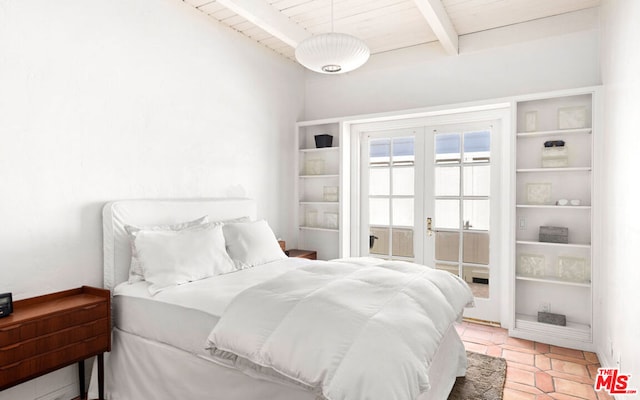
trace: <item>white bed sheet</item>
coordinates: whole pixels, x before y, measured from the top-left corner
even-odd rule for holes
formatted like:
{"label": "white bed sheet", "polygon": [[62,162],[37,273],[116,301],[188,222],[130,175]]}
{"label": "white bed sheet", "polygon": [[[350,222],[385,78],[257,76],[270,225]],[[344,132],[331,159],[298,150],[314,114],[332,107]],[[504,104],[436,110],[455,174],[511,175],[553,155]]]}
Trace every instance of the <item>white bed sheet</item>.
{"label": "white bed sheet", "polygon": [[[307,259],[291,258],[167,289],[151,297],[146,282],[122,283],[113,290],[114,326],[112,352],[105,357],[106,398],[112,400],[167,399],[195,399],[199,398],[233,400],[269,399],[290,400],[314,400],[316,396],[299,388],[252,377],[214,362],[205,347],[208,335],[232,298],[242,290],[296,267],[315,262]],[[453,325],[446,334],[430,368],[429,375],[432,388],[418,400],[445,400],[457,377],[464,374],[466,367],[463,345]],[[94,367],[89,393],[91,398],[97,398],[97,375]]]}
{"label": "white bed sheet", "polygon": [[120,330],[173,346],[191,353],[207,357],[210,353],[205,349],[207,336],[208,336],[231,299],[241,291],[249,287],[286,272],[293,268],[314,262],[303,258],[289,258],[234,272],[170,288],[160,292],[153,296],[149,293],[147,282],[123,283],[117,286],[114,291],[113,302],[114,325]]}

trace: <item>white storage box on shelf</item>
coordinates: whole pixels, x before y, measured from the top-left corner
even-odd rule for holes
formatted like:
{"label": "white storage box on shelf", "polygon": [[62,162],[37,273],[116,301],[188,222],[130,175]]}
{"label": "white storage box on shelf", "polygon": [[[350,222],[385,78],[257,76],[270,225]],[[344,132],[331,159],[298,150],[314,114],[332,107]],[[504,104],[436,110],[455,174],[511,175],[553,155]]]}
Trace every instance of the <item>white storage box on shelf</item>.
{"label": "white storage box on shelf", "polygon": [[568,149],[567,146],[563,146],[557,147],[544,147],[542,151],[542,168],[553,168],[568,167],[569,165]]}

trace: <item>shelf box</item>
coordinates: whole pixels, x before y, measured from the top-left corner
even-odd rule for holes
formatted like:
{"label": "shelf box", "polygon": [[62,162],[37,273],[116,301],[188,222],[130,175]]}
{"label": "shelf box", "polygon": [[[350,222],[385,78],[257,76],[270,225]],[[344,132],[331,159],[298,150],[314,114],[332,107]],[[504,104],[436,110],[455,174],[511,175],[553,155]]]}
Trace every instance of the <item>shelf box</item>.
{"label": "shelf box", "polygon": [[539,231],[539,242],[555,243],[568,244],[568,228],[564,227],[544,226],[540,226]]}
{"label": "shelf box", "polygon": [[542,149],[542,168],[561,168],[569,166],[568,147],[566,146],[562,146],[560,147],[546,147]]}
{"label": "shelf box", "polygon": [[560,326],[566,326],[566,316],[561,314],[557,314],[548,312],[538,312],[537,318],[538,322],[550,324]]}

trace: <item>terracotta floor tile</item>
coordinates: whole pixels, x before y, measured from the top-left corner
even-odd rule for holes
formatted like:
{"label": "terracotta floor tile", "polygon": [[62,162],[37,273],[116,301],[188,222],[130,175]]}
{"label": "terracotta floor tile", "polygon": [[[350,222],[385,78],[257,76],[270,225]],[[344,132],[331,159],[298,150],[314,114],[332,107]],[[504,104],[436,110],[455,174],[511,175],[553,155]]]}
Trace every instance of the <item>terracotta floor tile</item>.
{"label": "terracotta floor tile", "polygon": [[535,400],[537,395],[533,394],[519,391],[508,388],[505,388],[503,394],[503,400]]}
{"label": "terracotta floor tile", "polygon": [[536,387],[540,389],[542,392],[547,393],[554,392],[555,390],[552,376],[544,372],[535,372],[535,383]]}
{"label": "terracotta floor tile", "polygon": [[536,342],[535,343],[535,350],[539,352],[540,353],[549,353],[550,351],[550,345],[542,343]]}
{"label": "terracotta floor tile", "polygon": [[519,383],[522,383],[531,386],[535,386],[535,379],[534,372],[524,370],[516,368],[507,367],[507,380]]}
{"label": "terracotta floor tile", "polygon": [[502,357],[502,348],[499,346],[497,345],[487,346],[487,350],[486,354],[493,357]]}
{"label": "terracotta floor tile", "polygon": [[549,393],[549,394],[553,399],[558,400],[585,400],[582,398],[573,396],[561,393],[553,392],[555,393]]}
{"label": "terracotta floor tile", "polygon": [[550,358],[555,359],[573,362],[579,364],[586,365],[591,364],[586,360],[582,359],[554,353],[546,353],[545,355]]}
{"label": "terracotta floor tile", "polygon": [[485,330],[482,330],[475,328],[468,327],[465,331],[463,335],[464,338],[477,338],[485,340],[490,341],[492,337],[492,333]]}
{"label": "terracotta floor tile", "polygon": [[589,373],[586,366],[572,362],[561,360],[555,359],[551,359],[552,370],[570,374],[575,375],[586,377],[590,377]]}
{"label": "terracotta floor tile", "polygon": [[536,396],[536,400],[555,400],[552,397],[547,394],[541,394],[543,395],[538,395]]}
{"label": "terracotta floor tile", "polygon": [[506,341],[508,337],[506,333],[505,334],[499,333],[494,333],[492,336],[491,341],[496,344],[504,344]]}
{"label": "terracotta floor tile", "polygon": [[579,397],[579,398],[593,400],[597,400],[597,397],[593,388],[593,386],[563,379],[557,378],[554,381],[556,389],[556,392]]}
{"label": "terracotta floor tile", "polygon": [[534,365],[534,355],[513,350],[505,349],[503,352],[503,358],[519,363],[529,365]]}
{"label": "terracotta floor tile", "polygon": [[508,337],[506,343],[507,345],[534,350],[534,342],[528,340],[516,338]]}
{"label": "terracotta floor tile", "polygon": [[596,394],[598,398],[598,400],[615,400],[614,397],[607,393],[603,391],[597,391]]}
{"label": "terracotta floor tile", "polygon": [[592,363],[599,363],[599,361],[596,354],[594,353],[585,351],[584,353],[583,351],[584,357],[587,361],[588,361]]}
{"label": "terracotta floor tile", "polygon": [[483,325],[485,324],[467,322],[465,321],[466,326],[476,330],[479,330],[488,332],[492,333],[496,331],[497,330],[502,330],[507,331],[504,329],[499,327],[488,325]]}
{"label": "terracotta floor tile", "polygon": [[541,370],[543,371],[550,370],[551,368],[551,361],[547,356],[539,354],[535,354],[535,366]]}
{"label": "terracotta floor tile", "polygon": [[464,342],[471,342],[487,346],[494,344],[491,340],[488,340],[476,337],[462,336],[464,337],[461,337]]}
{"label": "terracotta floor tile", "polygon": [[487,346],[485,345],[480,344],[472,342],[465,341],[464,344],[466,350],[469,351],[484,354],[486,354],[487,350]]}
{"label": "terracotta floor tile", "polygon": [[[539,370],[535,365],[523,364],[514,361],[508,360],[507,361],[507,367],[516,368],[527,371],[534,372],[534,373],[539,371]],[[503,352],[504,354],[504,349]]]}
{"label": "terracotta floor tile", "polygon": [[510,345],[511,344],[504,344],[502,345],[503,349],[507,349],[517,351],[522,353],[526,353],[536,355],[534,354],[539,354],[538,352],[532,349]]}
{"label": "terracotta floor tile", "polygon": [[595,380],[589,377],[584,377],[576,375],[569,374],[552,370],[547,371],[547,373],[555,378],[558,378],[579,383],[588,384],[593,386]]}
{"label": "terracotta floor tile", "polygon": [[584,359],[584,355],[582,351],[578,350],[570,349],[562,347],[555,346],[551,345],[553,346],[550,346],[550,352],[552,353],[559,354],[579,359]]}
{"label": "terracotta floor tile", "polygon": [[591,364],[586,366],[588,371],[589,371],[590,377],[594,379],[595,380],[598,374],[598,369],[600,368],[600,364]]}
{"label": "terracotta floor tile", "polygon": [[541,390],[533,386],[528,385],[507,380],[505,383],[505,388],[507,388],[536,395],[544,393]]}

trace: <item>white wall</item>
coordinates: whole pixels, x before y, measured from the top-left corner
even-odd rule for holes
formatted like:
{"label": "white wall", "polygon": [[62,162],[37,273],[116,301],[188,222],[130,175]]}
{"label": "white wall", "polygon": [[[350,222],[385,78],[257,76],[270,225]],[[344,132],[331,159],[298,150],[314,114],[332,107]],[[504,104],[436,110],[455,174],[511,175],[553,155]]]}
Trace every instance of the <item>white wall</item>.
{"label": "white wall", "polygon": [[632,375],[630,387],[640,390],[640,320],[640,292],[638,288],[640,280],[640,267],[638,252],[640,241],[640,208],[638,204],[638,151],[640,144],[640,54],[637,47],[640,36],[640,3],[636,0],[608,0],[603,3],[602,28],[602,72],[604,88],[605,119],[604,124],[604,182],[602,202],[604,206],[603,221],[603,283],[605,289],[601,300],[603,312],[602,320],[598,321],[602,327],[602,341],[599,345],[600,353],[608,359],[602,361],[603,365],[615,367],[619,356],[621,372]]}
{"label": "white wall", "polygon": [[360,69],[343,75],[331,76],[307,72],[305,96],[305,119],[309,120],[322,118],[392,111],[463,102],[600,84],[600,73],[598,59],[598,8],[572,13],[460,37],[460,54],[456,56],[445,55],[438,42],[375,55]]}
{"label": "white wall", "polygon": [[[280,194],[292,191],[292,177],[294,125],[301,115],[303,106],[303,68],[218,23],[179,0],[29,0],[0,0],[0,222],[0,292],[11,291],[17,299],[87,284],[102,285],[101,206],[112,199],[243,195],[257,199],[260,215],[269,219],[277,234],[290,238],[292,200]],[[0,393],[0,399],[34,399],[44,394],[74,384],[75,367]]]}

